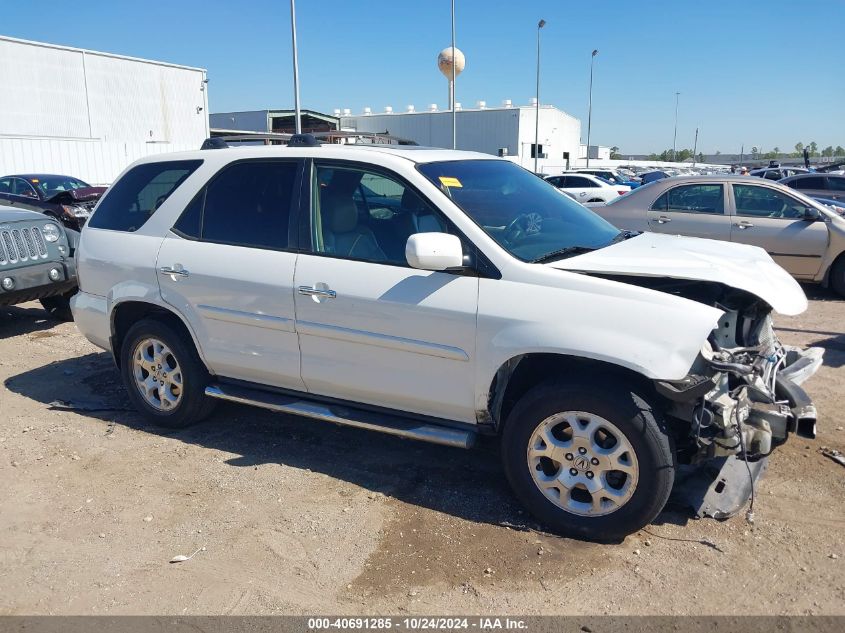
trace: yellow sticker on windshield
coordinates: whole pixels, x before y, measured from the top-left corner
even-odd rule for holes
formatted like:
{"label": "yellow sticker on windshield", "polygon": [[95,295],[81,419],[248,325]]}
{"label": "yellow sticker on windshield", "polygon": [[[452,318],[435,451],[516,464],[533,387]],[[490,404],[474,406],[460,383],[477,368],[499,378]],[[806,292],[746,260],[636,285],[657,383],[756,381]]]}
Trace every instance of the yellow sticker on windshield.
{"label": "yellow sticker on windshield", "polygon": [[450,177],[440,176],[439,179],[441,184],[447,187],[452,187],[461,188],[462,186],[461,182],[455,177]]}
{"label": "yellow sticker on windshield", "polygon": [[31,181],[34,185],[35,184],[39,183],[39,179],[35,178],[32,178]]}

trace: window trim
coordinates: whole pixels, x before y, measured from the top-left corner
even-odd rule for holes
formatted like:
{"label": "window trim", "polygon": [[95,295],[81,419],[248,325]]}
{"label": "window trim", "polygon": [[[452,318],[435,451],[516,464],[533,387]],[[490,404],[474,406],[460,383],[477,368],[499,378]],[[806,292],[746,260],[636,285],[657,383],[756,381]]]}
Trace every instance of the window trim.
{"label": "window trim", "polygon": [[[729,207],[726,191],[725,183],[715,182],[687,182],[685,183],[679,183],[662,191],[652,202],[648,208],[648,212],[661,213],[678,213],[687,216],[703,216],[726,217],[730,215],[728,211]],[[654,209],[656,202],[673,191],[682,187],[699,187],[702,186],[716,186],[721,188],[722,196],[722,212],[698,211],[688,211],[665,209]]]}
{"label": "window trim", "polygon": [[[299,253],[296,227],[300,211],[301,183],[306,161],[300,157],[261,157],[236,159],[225,164],[206,180],[200,189],[188,202],[173,222],[170,231],[181,238],[191,241],[270,251]],[[288,228],[288,245],[283,248],[248,244],[202,238],[205,220],[205,209],[207,189],[229,168],[242,163],[268,163],[295,163],[297,168],[291,191],[291,195]],[[200,211],[199,232],[199,237],[189,235],[175,228],[179,221],[190,207],[201,195],[203,199]]]}
{"label": "window trim", "polygon": [[357,261],[375,265],[420,271],[407,263],[399,264],[392,262],[375,262],[371,260],[338,255],[333,253],[323,253],[315,251],[311,242],[311,221],[313,188],[311,187],[313,171],[320,166],[333,166],[373,173],[394,180],[407,189],[411,190],[434,212],[440,216],[468,250],[474,261],[471,265],[458,270],[436,271],[457,276],[475,276],[483,278],[502,279],[501,272],[474,242],[460,230],[442,209],[405,177],[389,168],[374,164],[345,159],[319,158],[308,158],[302,179],[303,193],[300,206],[300,226],[297,232],[301,254],[347,261]]}

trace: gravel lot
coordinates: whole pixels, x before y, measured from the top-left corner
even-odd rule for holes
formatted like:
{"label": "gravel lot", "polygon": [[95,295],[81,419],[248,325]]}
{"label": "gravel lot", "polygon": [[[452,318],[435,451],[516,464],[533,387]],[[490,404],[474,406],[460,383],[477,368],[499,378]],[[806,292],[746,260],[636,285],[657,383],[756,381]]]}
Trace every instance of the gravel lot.
{"label": "gravel lot", "polygon": [[[821,413],[818,440],[793,439],[774,454],[760,489],[753,528],[741,516],[725,522],[695,521],[678,508],[664,512],[655,524],[617,545],[598,545],[560,538],[540,531],[522,512],[506,486],[493,441],[468,453],[236,406],[222,406],[208,423],[176,433],[149,426],[130,410],[110,358],[84,340],[73,325],[47,321],[37,303],[0,309],[0,536],[0,614],[259,614],[280,613],[747,614],[845,614],[845,469],[817,452],[824,445],[845,451],[845,304],[820,289],[806,288],[812,299],[809,311],[799,318],[778,318],[776,323],[784,342],[826,347],[825,365],[807,386]],[[54,401],[69,401],[100,410],[69,411],[50,406]],[[172,556],[199,551],[190,561],[169,565]]]}

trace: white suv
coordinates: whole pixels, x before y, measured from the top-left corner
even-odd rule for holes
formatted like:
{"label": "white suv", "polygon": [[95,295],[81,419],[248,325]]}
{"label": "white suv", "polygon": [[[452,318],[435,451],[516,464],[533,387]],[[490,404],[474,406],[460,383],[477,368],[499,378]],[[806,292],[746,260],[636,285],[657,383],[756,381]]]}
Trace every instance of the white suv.
{"label": "white suv", "polygon": [[[321,145],[297,136],[288,146],[213,149],[146,158],[129,167],[102,198],[82,234],[78,255],[79,292],[71,302],[77,325],[89,340],[113,353],[132,401],[141,413],[160,424],[178,428],[205,418],[218,400],[227,400],[468,449],[480,433],[500,436],[505,472],[518,498],[547,526],[565,534],[601,540],[619,538],[648,524],[666,504],[676,471],[703,463],[724,467],[717,493],[725,487],[726,470],[740,455],[757,475],[769,452],[792,432],[812,436],[816,410],[797,384],[816,370],[821,355],[782,347],[772,332],[770,313],[799,314],[808,304],[799,286],[759,248],[691,238],[622,232],[515,164],[483,154],[422,148]],[[740,489],[737,509],[746,503],[749,482],[729,480]]]}

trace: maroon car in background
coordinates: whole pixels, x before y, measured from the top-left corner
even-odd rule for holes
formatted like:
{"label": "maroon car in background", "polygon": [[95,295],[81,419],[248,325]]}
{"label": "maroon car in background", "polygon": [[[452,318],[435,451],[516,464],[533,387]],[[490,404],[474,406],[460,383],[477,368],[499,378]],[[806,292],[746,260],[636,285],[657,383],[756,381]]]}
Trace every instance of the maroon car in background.
{"label": "maroon car in background", "polygon": [[0,177],[0,204],[47,214],[55,218],[68,228],[80,231],[90,216],[96,203],[106,190],[106,187],[94,187],[74,177],[50,174],[18,174]]}

